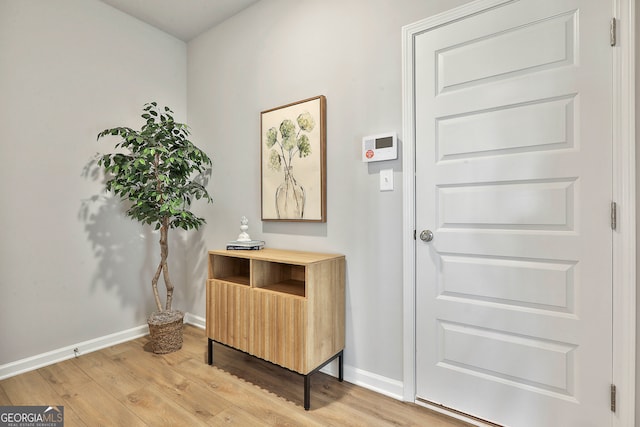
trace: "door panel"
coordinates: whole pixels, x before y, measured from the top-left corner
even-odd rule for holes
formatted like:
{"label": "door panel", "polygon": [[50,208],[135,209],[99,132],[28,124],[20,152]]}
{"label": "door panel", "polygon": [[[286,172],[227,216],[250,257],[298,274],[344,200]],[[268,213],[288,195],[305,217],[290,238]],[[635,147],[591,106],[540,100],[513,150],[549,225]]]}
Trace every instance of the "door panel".
{"label": "door panel", "polygon": [[611,230],[609,224],[612,181],[611,125],[612,105],[611,49],[608,36],[611,5],[607,1],[573,0],[519,0],[420,33],[414,40],[416,163],[416,228],[434,230],[432,242],[416,242],[416,330],[417,398],[509,426],[604,426],[612,423],[609,401],[612,364],[612,260]]}

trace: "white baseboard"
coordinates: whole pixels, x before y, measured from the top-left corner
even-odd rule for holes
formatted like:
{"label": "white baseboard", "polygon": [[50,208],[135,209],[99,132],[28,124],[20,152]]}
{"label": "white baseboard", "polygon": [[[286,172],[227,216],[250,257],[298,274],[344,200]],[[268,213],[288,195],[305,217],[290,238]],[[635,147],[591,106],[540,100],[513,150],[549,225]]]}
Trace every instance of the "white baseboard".
{"label": "white baseboard", "polygon": [[[71,345],[6,364],[0,366],[0,380],[1,380],[75,357],[148,335],[148,328],[146,324],[123,331]],[[344,380],[401,401],[403,397],[403,385],[401,381],[391,379],[350,366],[344,364]],[[206,319],[189,313],[185,313],[184,322],[202,329],[206,328]],[[337,360],[322,368],[321,372],[337,377],[338,369]]]}
{"label": "white baseboard", "polygon": [[202,317],[194,315],[190,313],[185,313],[184,322],[185,323],[195,326],[201,329],[206,329],[206,319]]}
{"label": "white baseboard", "polygon": [[111,346],[135,339],[144,336],[148,334],[148,325],[145,324],[134,328],[74,344],[44,353],[8,363],[0,366],[0,380],[66,360]]}
{"label": "white baseboard", "polygon": [[[343,379],[348,382],[387,396],[399,400],[403,400],[403,382],[395,380],[362,370],[348,365],[344,365]],[[319,371],[338,378],[338,361],[333,361]]]}
{"label": "white baseboard", "polygon": [[403,385],[402,381],[396,380],[376,374],[357,368],[346,365],[344,367],[344,380],[362,387],[398,400],[403,400]]}
{"label": "white baseboard", "polygon": [[[0,380],[4,379],[53,364],[108,347],[148,335],[148,325],[145,324],[134,328],[74,344],[44,353],[5,364],[0,366]],[[203,329],[207,326],[205,318],[188,313],[185,313],[184,322]]]}

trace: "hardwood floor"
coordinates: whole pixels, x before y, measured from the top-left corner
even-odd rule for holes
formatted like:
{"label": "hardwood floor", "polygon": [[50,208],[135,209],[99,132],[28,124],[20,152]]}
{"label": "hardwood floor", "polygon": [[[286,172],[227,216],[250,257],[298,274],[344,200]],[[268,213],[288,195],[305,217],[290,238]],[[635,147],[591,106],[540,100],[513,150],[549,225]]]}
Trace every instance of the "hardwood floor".
{"label": "hardwood floor", "polygon": [[203,330],[186,325],[182,350],[168,355],[156,355],[148,351],[148,339],[144,337],[0,381],[0,405],[64,405],[65,426],[215,426],[219,425],[260,426],[411,426],[460,427],[469,425],[415,405],[398,401],[321,373],[315,374],[311,380],[311,410],[303,410],[303,378],[295,373],[220,345],[214,347],[214,367],[206,364],[206,338]]}

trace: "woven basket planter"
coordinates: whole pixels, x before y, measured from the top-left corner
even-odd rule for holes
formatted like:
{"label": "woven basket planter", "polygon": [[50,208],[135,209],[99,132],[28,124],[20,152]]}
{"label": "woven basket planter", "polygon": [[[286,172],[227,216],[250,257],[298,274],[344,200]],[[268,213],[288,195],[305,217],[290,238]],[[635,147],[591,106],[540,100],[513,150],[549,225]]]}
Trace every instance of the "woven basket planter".
{"label": "woven basket planter", "polygon": [[157,354],[164,354],[173,352],[181,349],[183,342],[183,323],[184,313],[177,311],[170,311],[168,312],[157,312],[152,314],[148,319],[148,324],[152,348],[152,351]]}

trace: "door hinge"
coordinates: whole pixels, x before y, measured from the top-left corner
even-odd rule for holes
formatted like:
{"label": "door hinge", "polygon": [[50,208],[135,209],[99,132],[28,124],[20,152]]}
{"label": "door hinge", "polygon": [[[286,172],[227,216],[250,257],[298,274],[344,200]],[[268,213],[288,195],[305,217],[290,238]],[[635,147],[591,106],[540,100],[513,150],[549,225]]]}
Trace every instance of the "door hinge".
{"label": "door hinge", "polygon": [[616,202],[611,202],[611,228],[612,230],[616,230],[617,226],[617,206]]}
{"label": "door hinge", "polygon": [[615,46],[617,41],[616,32],[617,21],[616,18],[612,18],[610,22],[610,44],[612,47]]}
{"label": "door hinge", "polygon": [[611,390],[610,388],[611,396],[611,412],[616,412],[616,386],[613,384],[611,384]]}

